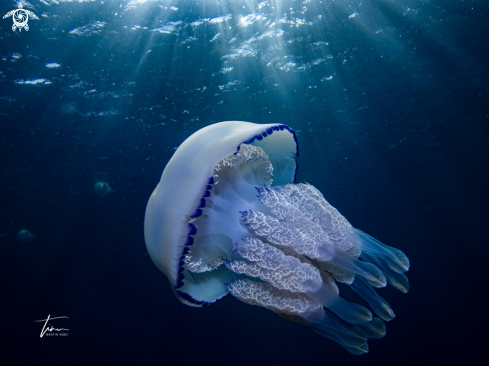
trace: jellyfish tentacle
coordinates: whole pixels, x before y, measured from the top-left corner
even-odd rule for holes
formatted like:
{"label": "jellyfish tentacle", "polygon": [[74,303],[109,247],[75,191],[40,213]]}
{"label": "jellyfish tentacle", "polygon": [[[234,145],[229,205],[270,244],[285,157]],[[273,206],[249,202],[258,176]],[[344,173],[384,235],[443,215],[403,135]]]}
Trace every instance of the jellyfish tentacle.
{"label": "jellyfish tentacle", "polygon": [[308,311],[303,316],[306,321],[311,325],[313,331],[320,335],[337,343],[351,353],[357,355],[368,353],[368,334],[357,326],[349,327],[343,324],[332,314],[326,311],[321,312],[315,311]]}
{"label": "jellyfish tentacle", "polygon": [[385,323],[379,318],[374,317],[370,322],[363,323],[356,325],[358,328],[362,330],[367,334],[368,338],[376,338],[376,339],[385,337],[386,332]]}
{"label": "jellyfish tentacle", "polygon": [[350,352],[358,355],[368,352],[368,334],[358,326],[348,326],[340,321],[336,316],[322,309],[320,303],[301,293],[296,293],[277,289],[264,282],[259,282],[248,279],[242,279],[226,285],[233,296],[246,303],[253,305],[258,305],[279,313],[297,316],[310,325],[313,330],[320,335],[336,342]]}
{"label": "jellyfish tentacle", "polygon": [[246,261],[225,261],[225,265],[232,271],[252,277],[257,277],[276,288],[293,292],[304,293],[335,313],[344,320],[353,324],[367,322],[372,320],[372,315],[370,311],[362,306],[347,302],[338,295],[337,289],[323,283],[319,270],[308,263],[303,263],[297,258],[286,255],[278,249],[255,238],[246,238],[241,242],[235,244],[235,251],[243,257]]}
{"label": "jellyfish tentacle", "polygon": [[372,255],[366,253],[362,253],[361,258],[368,262],[372,263],[381,269],[388,281],[391,285],[404,293],[408,292],[410,287],[409,285],[408,278],[403,273],[399,273],[393,270],[381,259]]}
{"label": "jellyfish tentacle", "polygon": [[283,221],[284,216],[288,217],[295,215],[287,210],[291,207],[286,207],[282,210],[278,210],[272,207],[272,212],[274,216],[265,214],[259,211],[244,211],[242,221],[251,229],[253,233],[261,237],[265,240],[275,245],[293,248],[298,254],[306,256],[310,258],[319,258],[317,250],[318,247],[317,242],[321,240],[321,232],[315,232],[313,227],[312,229],[306,225],[302,225],[302,217],[298,216],[291,218],[289,222]]}
{"label": "jellyfish tentacle", "polygon": [[348,229],[352,227],[350,223],[339,213],[339,211],[326,201],[320,191],[310,184],[300,183],[296,185],[289,184],[281,188],[277,189],[287,202],[295,206],[305,215],[307,219],[318,224],[322,230],[326,233],[330,241],[332,242],[342,250],[351,252],[357,258],[360,252],[351,241],[348,236]]}
{"label": "jellyfish tentacle", "polygon": [[322,279],[318,269],[308,263],[303,263],[298,259],[292,256],[285,255],[282,251],[256,238],[246,237],[241,242],[234,244],[235,252],[245,259],[244,261],[236,260],[232,262],[225,262],[226,266],[232,271],[252,277],[257,277],[275,287],[276,288],[290,291],[303,293],[309,290],[316,290],[322,286]]}
{"label": "jellyfish tentacle", "polygon": [[263,236],[269,241],[275,244],[293,247],[298,253],[336,266],[365,277],[374,287],[386,287],[387,281],[382,271],[373,264],[360,261],[333,243],[328,236],[317,223],[307,219],[298,208],[288,202],[284,197],[293,189],[287,187],[279,190],[259,189],[259,201],[270,208],[274,217],[258,212],[245,216],[243,220],[253,229],[255,234]]}
{"label": "jellyfish tentacle", "polygon": [[292,314],[300,316],[307,311],[322,311],[322,305],[306,295],[306,294],[277,289],[265,282],[258,281],[247,278],[242,278],[226,285],[230,293],[239,300],[252,305],[258,305],[269,309],[276,312],[282,312],[288,314]]}
{"label": "jellyfish tentacle", "polygon": [[307,295],[320,303],[325,307],[334,313],[342,319],[352,324],[357,324],[369,322],[372,320],[372,314],[368,309],[360,305],[348,302],[342,298],[328,286],[324,285],[321,288],[315,291],[306,291]]}
{"label": "jellyfish tentacle", "polygon": [[322,256],[327,258],[327,262],[337,267],[348,270],[367,279],[374,287],[385,287],[387,283],[384,275],[381,270],[374,265],[370,263],[363,262],[336,248],[334,248],[334,254],[329,254],[330,249],[324,246],[323,246],[318,249]]}
{"label": "jellyfish tentacle", "polygon": [[355,292],[366,301],[379,317],[386,321],[392,320],[395,316],[395,315],[389,304],[381,297],[377,293],[362,277],[357,276],[351,286],[354,292]]}
{"label": "jellyfish tentacle", "polygon": [[366,253],[370,256],[375,257],[384,262],[394,271],[398,273],[402,273],[408,271],[410,266],[409,260],[403,252],[395,248],[386,245],[360,230],[351,228],[349,235],[352,241],[356,241],[361,248],[362,253]]}

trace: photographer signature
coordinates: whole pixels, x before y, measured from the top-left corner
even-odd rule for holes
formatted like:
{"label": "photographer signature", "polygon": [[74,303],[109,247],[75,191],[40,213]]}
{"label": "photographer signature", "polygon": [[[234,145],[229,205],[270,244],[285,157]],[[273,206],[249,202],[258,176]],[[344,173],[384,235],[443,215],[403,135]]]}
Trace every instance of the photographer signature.
{"label": "photographer signature", "polygon": [[69,319],[69,318],[65,316],[55,317],[51,318],[49,314],[47,318],[48,319],[38,320],[34,320],[37,322],[41,322],[45,321],[45,323],[42,329],[40,336],[42,338],[48,330],[50,332],[57,331],[57,332],[61,331],[67,331],[70,329],[60,328],[54,328],[53,326],[47,327],[48,323],[49,320],[64,318]]}

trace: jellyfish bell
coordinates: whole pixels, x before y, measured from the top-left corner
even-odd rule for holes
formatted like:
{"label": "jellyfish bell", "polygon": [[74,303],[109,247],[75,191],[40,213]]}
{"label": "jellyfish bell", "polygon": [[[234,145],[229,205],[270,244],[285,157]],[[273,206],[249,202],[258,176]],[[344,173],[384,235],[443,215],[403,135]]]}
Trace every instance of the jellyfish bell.
{"label": "jellyfish bell", "polygon": [[[203,267],[214,259],[218,262],[222,251],[230,253],[234,241],[247,232],[240,224],[240,211],[245,210],[247,206],[239,207],[238,202],[244,201],[239,195],[236,202],[230,199],[225,202],[221,199],[233,193],[224,189],[224,176],[218,178],[215,169],[222,159],[239,152],[240,147],[255,142],[257,146],[268,143],[269,159],[276,160],[275,170],[280,170],[281,174],[275,174],[282,185],[293,181],[295,176],[297,147],[295,140],[288,138],[294,134],[280,125],[261,125],[245,122],[222,122],[203,128],[192,135],[177,149],[165,168],[160,181],[150,198],[146,209],[145,222],[145,240],[148,251],[155,264],[168,278],[173,287],[188,295],[178,296],[179,300],[191,306],[199,306],[216,301],[229,293],[222,279],[232,280],[232,275],[222,266],[218,266],[217,271],[186,272],[187,280],[181,282],[183,263],[190,249],[190,241],[195,238],[195,234],[189,235],[195,227],[195,219],[205,211],[204,220],[213,222],[207,230],[213,230],[217,232],[202,235],[204,227],[200,228],[199,241],[208,241],[200,250],[210,257],[202,261]],[[248,180],[255,180],[254,174],[247,174],[242,183],[237,179],[230,183],[245,185]],[[206,203],[215,205],[214,213],[223,221],[216,221],[216,217],[209,216],[209,207],[204,207]],[[257,192],[251,185],[251,190],[244,192],[254,201]],[[227,233],[221,233],[213,227],[217,225],[225,229]],[[228,206],[236,204],[237,211]],[[197,245],[193,248],[195,253],[201,245]],[[269,137],[264,140],[262,132]],[[185,288],[179,285],[185,282]],[[270,135],[265,132],[268,128]],[[216,200],[220,201],[219,207]]]}
{"label": "jellyfish bell", "polygon": [[[375,289],[383,287],[388,283],[404,292],[409,289],[407,278],[403,273],[409,269],[409,261],[401,251],[387,246],[352,226],[311,184],[294,184],[297,168],[298,147],[295,132],[283,124],[261,124],[233,121],[213,124],[194,133],[177,149],[165,168],[158,184],[147,204],[144,228],[146,247],[153,262],[166,275],[177,298],[185,304],[196,307],[208,306],[230,294],[243,302],[268,308],[286,319],[310,326],[317,333],[338,343],[351,353],[360,354],[368,351],[367,338],[381,338],[385,333],[384,321],[392,320],[394,314],[387,302],[378,295]],[[347,284],[367,302],[378,317],[374,317],[369,309],[341,298],[336,282]]]}
{"label": "jellyfish bell", "polygon": [[24,243],[33,242],[35,239],[36,241],[36,236],[33,234],[32,234],[27,230],[20,230],[16,237],[19,242]]}
{"label": "jellyfish bell", "polygon": [[108,193],[115,192],[110,186],[108,183],[101,181],[97,181],[94,185],[93,190],[94,188],[94,191],[98,196],[103,197],[107,195]]}

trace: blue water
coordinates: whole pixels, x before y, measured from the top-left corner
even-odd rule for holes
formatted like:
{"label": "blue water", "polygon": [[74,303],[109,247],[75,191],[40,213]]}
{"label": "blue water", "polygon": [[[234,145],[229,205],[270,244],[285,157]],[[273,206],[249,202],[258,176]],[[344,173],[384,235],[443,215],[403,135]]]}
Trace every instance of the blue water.
{"label": "blue water", "polygon": [[[29,30],[12,31],[12,16],[0,22],[0,205],[1,363],[100,364],[107,361],[120,364],[282,364],[379,365],[477,364],[487,342],[487,204],[489,113],[489,5],[487,1],[342,1],[250,1],[224,0],[94,1],[32,0],[30,9],[39,19],[28,18]],[[148,257],[143,238],[144,211],[148,199],[172,153],[186,137],[208,124],[228,120],[286,124],[296,130],[300,148],[298,182],[310,182],[356,227],[407,254],[411,262],[409,294],[387,289],[382,293],[396,313],[384,339],[370,341],[370,354],[357,357],[300,325],[287,322],[266,309],[247,305],[231,297],[201,310],[184,306],[174,297],[167,280]],[[69,328],[68,337],[39,337],[46,315],[69,317],[52,324]],[[107,182],[114,191],[101,198],[92,189],[97,181]],[[16,237],[19,230],[27,230],[37,237],[32,242],[20,242]],[[18,2],[4,1],[0,6],[2,15],[17,8]]]}

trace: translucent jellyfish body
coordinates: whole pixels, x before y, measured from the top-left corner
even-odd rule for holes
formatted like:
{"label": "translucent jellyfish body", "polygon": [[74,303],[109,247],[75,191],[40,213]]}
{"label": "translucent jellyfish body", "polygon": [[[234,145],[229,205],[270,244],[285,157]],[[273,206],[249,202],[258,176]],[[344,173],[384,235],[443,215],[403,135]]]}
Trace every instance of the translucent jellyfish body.
{"label": "translucent jellyfish body", "polygon": [[94,185],[94,191],[97,195],[101,197],[105,196],[109,193],[114,192],[108,183],[101,181],[97,181]]}
{"label": "translucent jellyfish body", "polygon": [[[188,306],[201,307],[215,302],[230,294],[243,302],[267,308],[288,320],[309,326],[317,333],[336,342],[355,355],[368,352],[367,339],[385,336],[385,322],[395,318],[392,309],[376,290],[389,284],[405,293],[410,288],[405,273],[409,268],[409,261],[401,251],[383,244],[352,226],[311,184],[294,184],[297,167],[296,160],[298,153],[297,140],[293,129],[281,124],[262,125],[245,122],[221,122],[204,128],[191,135],[177,150],[167,165],[157,186],[148,202],[145,219],[145,242],[152,261],[167,276],[177,298]],[[340,298],[337,282],[349,285],[371,308],[377,317],[365,307]]]}
{"label": "translucent jellyfish body", "polygon": [[29,230],[20,230],[16,237],[18,241],[19,241],[22,243],[27,243],[36,240],[36,236],[28,231]]}

